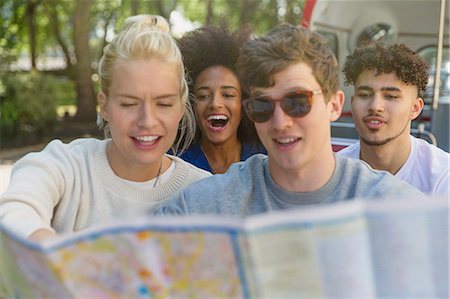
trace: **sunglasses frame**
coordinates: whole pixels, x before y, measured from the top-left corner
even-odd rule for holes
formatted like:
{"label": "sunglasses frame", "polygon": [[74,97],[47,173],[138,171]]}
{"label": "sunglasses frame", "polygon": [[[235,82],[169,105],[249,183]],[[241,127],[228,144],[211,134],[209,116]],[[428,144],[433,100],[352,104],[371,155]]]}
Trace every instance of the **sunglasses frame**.
{"label": "sunglasses frame", "polygon": [[[281,97],[275,99],[271,97],[274,93],[263,94],[250,98],[243,100],[242,103],[245,112],[250,119],[254,122],[261,123],[265,122],[269,120],[273,117],[274,112],[275,108],[274,102],[283,102],[289,95],[298,94],[302,94],[308,96],[309,106],[310,110],[312,107],[313,96],[319,94],[323,94],[322,89],[309,90],[298,89],[293,90],[285,91]],[[266,120],[262,121],[258,121],[253,118],[248,111],[248,103],[258,99],[260,99],[271,103],[272,109],[269,116]],[[291,116],[281,105],[282,111],[291,117],[299,118],[306,116],[310,111],[303,115],[295,116]]]}

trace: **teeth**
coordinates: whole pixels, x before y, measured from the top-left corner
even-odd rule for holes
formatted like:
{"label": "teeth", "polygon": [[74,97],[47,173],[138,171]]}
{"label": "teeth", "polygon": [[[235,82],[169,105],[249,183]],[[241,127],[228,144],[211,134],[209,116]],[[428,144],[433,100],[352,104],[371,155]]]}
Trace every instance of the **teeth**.
{"label": "teeth", "polygon": [[209,115],[207,119],[211,121],[212,120],[229,120],[227,119],[229,118],[224,115]]}
{"label": "teeth", "polygon": [[289,137],[287,138],[280,138],[275,140],[279,143],[285,144],[290,143],[291,143],[297,140],[297,138]]}
{"label": "teeth", "polygon": [[382,122],[377,120],[376,120],[372,120],[368,122],[371,124],[379,124]]}
{"label": "teeth", "polygon": [[157,136],[139,136],[135,137],[138,141],[145,142],[150,142],[155,140],[159,137]]}

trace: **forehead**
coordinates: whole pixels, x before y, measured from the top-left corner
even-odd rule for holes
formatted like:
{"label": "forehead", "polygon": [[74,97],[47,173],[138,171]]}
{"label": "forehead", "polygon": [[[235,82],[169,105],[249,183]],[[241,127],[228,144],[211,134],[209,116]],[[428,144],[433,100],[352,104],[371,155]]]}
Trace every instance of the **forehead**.
{"label": "forehead", "polygon": [[385,73],[379,74],[374,70],[364,70],[359,76],[355,83],[355,88],[358,88],[364,86],[372,89],[377,90],[389,87],[395,87],[401,90],[415,90],[418,88],[415,86],[409,85],[400,80],[395,73]]}
{"label": "forehead", "polygon": [[197,87],[208,85],[220,85],[229,86],[240,87],[240,84],[238,80],[237,76],[233,71],[226,67],[222,66],[210,66],[202,71],[197,77],[194,85]]}
{"label": "forehead", "polygon": [[111,84],[110,89],[121,89],[125,88],[130,89],[134,89],[138,86],[144,88],[161,88],[161,89],[170,87],[179,89],[180,81],[179,76],[180,72],[178,71],[177,66],[172,63],[169,63],[156,58],[149,59],[128,60],[117,63],[111,70]]}
{"label": "forehead", "polygon": [[298,62],[289,66],[284,69],[277,72],[272,76],[273,85],[269,87],[252,87],[250,91],[252,95],[257,94],[274,93],[299,88],[307,90],[311,90],[320,89],[320,85],[316,79],[310,66],[303,62]]}

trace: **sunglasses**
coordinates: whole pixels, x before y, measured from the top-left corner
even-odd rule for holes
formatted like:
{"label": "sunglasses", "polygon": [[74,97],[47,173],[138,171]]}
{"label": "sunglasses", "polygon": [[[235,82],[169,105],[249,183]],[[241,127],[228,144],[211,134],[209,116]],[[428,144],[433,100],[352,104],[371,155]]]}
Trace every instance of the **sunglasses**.
{"label": "sunglasses", "polygon": [[322,90],[319,89],[310,91],[306,90],[296,90],[287,92],[279,99],[273,99],[270,94],[257,96],[243,101],[243,106],[246,113],[251,120],[255,122],[260,123],[268,121],[273,115],[275,107],[275,102],[280,101],[280,106],[285,113],[291,117],[296,117],[296,118],[305,116],[310,112],[312,105],[312,101],[313,95],[321,94]]}

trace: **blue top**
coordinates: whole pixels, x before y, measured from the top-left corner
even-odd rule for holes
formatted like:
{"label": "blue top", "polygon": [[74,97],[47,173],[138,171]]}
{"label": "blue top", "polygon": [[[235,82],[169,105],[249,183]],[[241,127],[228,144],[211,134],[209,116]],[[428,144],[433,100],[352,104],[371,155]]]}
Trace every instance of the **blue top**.
{"label": "blue top", "polygon": [[243,162],[234,163],[225,174],[217,174],[192,183],[160,206],[154,211],[155,215],[215,214],[243,217],[277,210],[281,210],[305,208],[316,205],[330,204],[336,202],[350,200],[357,198],[426,198],[423,193],[387,172],[374,170],[367,164],[359,160],[340,156],[336,156],[336,165],[332,176],[327,183],[317,190],[309,192],[293,192],[283,189],[273,180],[268,167],[268,156],[257,154]]}
{"label": "blue top", "polygon": [[[198,167],[207,171],[212,172],[212,170],[207,160],[207,159],[202,150],[200,144],[197,143],[193,145],[179,157],[182,159]],[[261,153],[267,153],[263,146],[255,149],[255,148],[248,144],[244,143],[242,146],[241,156],[240,157],[240,161],[244,161],[254,154]]]}

